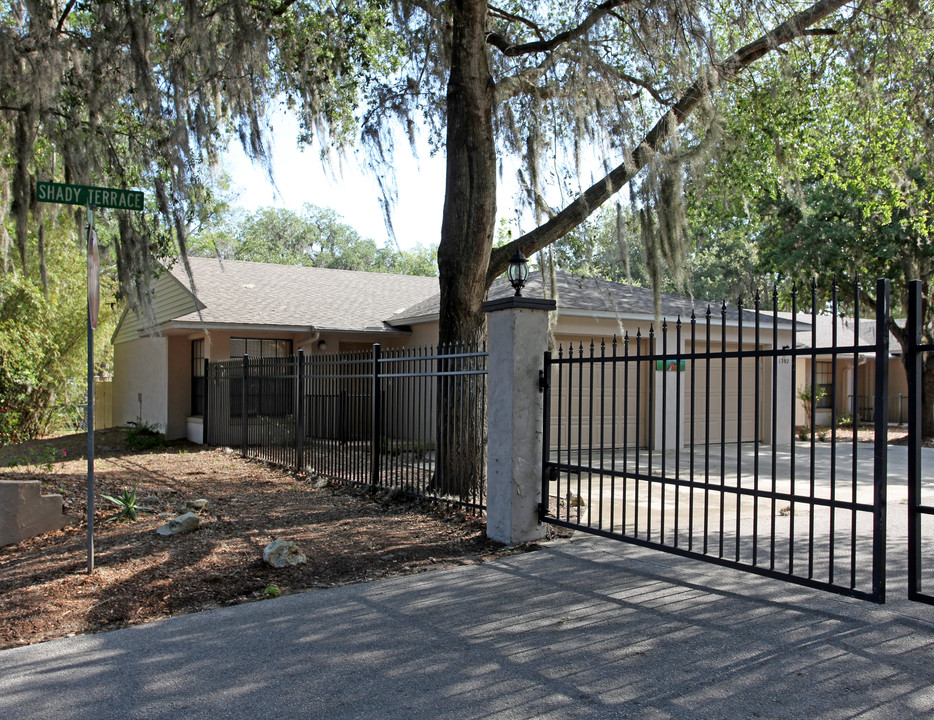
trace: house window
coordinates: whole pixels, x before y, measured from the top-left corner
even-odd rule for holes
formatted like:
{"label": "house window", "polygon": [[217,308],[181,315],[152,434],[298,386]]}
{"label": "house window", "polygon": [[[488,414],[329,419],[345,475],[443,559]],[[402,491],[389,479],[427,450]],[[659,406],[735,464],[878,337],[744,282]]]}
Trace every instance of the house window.
{"label": "house window", "polygon": [[[230,359],[242,358],[246,354],[251,362],[249,383],[246,389],[247,416],[283,417],[293,413],[293,386],[290,380],[280,376],[289,374],[285,371],[285,365],[275,362],[252,362],[258,360],[286,359],[292,356],[292,341],[287,339],[230,338]],[[242,379],[231,379],[230,386],[231,417],[242,417]]]}
{"label": "house window", "polygon": [[191,347],[191,416],[204,416],[205,392],[205,370],[204,339],[192,340]]}
{"label": "house window", "polygon": [[815,384],[817,393],[820,394],[820,390],[824,391],[823,396],[816,401],[816,409],[830,409],[833,405],[833,366],[832,362],[820,362],[816,362],[815,375]]}
{"label": "house window", "polygon": [[247,355],[251,358],[277,358],[288,357],[292,355],[292,341],[283,339],[235,338],[230,339],[230,357],[234,359]]}

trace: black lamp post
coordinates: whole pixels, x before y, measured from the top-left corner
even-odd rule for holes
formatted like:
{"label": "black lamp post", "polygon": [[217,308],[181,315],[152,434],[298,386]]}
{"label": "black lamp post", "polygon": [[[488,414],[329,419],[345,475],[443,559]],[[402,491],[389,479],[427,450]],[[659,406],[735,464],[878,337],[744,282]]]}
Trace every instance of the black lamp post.
{"label": "black lamp post", "polygon": [[507,276],[511,284],[515,289],[515,296],[521,296],[521,290],[527,280],[529,273],[529,269],[527,259],[519,249],[510,259],[507,268]]}

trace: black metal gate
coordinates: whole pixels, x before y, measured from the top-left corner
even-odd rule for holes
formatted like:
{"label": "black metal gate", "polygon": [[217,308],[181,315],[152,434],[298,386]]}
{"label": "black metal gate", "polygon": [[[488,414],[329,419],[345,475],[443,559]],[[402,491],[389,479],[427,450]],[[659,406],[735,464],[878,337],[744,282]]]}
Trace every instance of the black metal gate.
{"label": "black metal gate", "polygon": [[[689,323],[678,320],[604,344],[563,348],[545,355],[545,417],[541,517],[543,521],[875,602],[884,602],[885,593],[889,282],[878,281],[875,323],[859,320],[861,298],[856,290],[853,326],[847,333],[838,311],[836,286],[829,306],[820,303],[812,284],[808,325],[798,320],[798,294],[793,292],[791,317],[781,318],[774,293],[770,310],[761,308],[758,296],[753,309],[721,307],[717,321],[710,306],[691,312]],[[874,384],[874,445],[858,444],[859,408],[851,407],[852,441],[838,438],[846,396],[858,397],[870,376]],[[817,315],[828,307],[833,329],[829,344],[820,342],[817,333]],[[813,421],[818,411],[830,415],[826,438]],[[798,330],[809,331],[810,347],[798,347]],[[803,429],[795,417],[802,405],[809,415]],[[828,411],[819,407],[828,392],[833,400]],[[915,504],[916,519],[932,510]],[[866,342],[867,329],[875,327],[874,341]]]}

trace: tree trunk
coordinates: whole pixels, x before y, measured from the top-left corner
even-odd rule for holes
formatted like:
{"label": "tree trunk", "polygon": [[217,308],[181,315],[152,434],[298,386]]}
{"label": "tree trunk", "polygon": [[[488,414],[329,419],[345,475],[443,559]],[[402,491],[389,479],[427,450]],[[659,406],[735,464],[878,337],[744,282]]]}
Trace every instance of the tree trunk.
{"label": "tree trunk", "polygon": [[[440,300],[439,337],[443,353],[455,353],[466,346],[481,342],[485,334],[485,319],[479,309],[487,289],[487,273],[496,219],[496,164],[493,123],[493,101],[494,87],[485,39],[487,3],[482,0],[456,0],[452,3],[453,43],[447,99],[447,151],[446,188],[438,260],[441,294]],[[463,392],[441,378],[438,390],[438,452],[435,485],[437,491],[466,498],[479,487],[485,472],[485,435],[482,397],[475,391]],[[461,366],[456,359],[440,361],[442,371]]]}

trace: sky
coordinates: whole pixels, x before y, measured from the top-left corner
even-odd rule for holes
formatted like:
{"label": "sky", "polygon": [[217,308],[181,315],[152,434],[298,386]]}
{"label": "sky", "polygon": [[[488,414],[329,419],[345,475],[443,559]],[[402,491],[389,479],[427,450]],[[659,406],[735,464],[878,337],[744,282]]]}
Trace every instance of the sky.
{"label": "sky", "polygon": [[[225,166],[240,194],[236,204],[250,211],[265,207],[283,208],[299,212],[305,203],[333,209],[363,236],[374,240],[383,247],[390,242],[379,201],[379,190],[375,180],[361,170],[352,156],[347,158],[337,180],[322,167],[317,147],[297,148],[298,124],[294,116],[278,112],[271,120],[273,145],[272,162],[276,187],[270,183],[264,169],[250,162],[238,144],[231,145],[226,157]],[[398,201],[392,218],[399,246],[404,249],[435,244],[439,241],[444,192],[444,157],[431,157],[426,143],[417,161],[413,156],[407,143],[398,143],[396,162]]]}
{"label": "sky", "polygon": [[[375,240],[380,247],[391,244],[379,202],[379,189],[373,177],[362,170],[352,155],[346,158],[339,176],[335,179],[321,164],[318,147],[300,148],[295,141],[299,133],[297,118],[281,110],[271,117],[272,163],[276,186],[271,185],[264,169],[250,161],[236,141],[229,147],[224,163],[236,189],[241,192],[235,204],[251,212],[263,207],[273,207],[299,211],[305,203],[333,209],[364,237]],[[393,214],[393,224],[400,249],[410,249],[418,245],[435,245],[439,242],[445,187],[445,161],[442,155],[431,157],[427,141],[416,140],[417,160],[413,155],[407,139],[396,141],[395,167],[398,198]],[[498,179],[497,206],[499,216],[514,219],[514,200],[518,185],[506,173]],[[507,167],[516,165],[507,161]]]}

